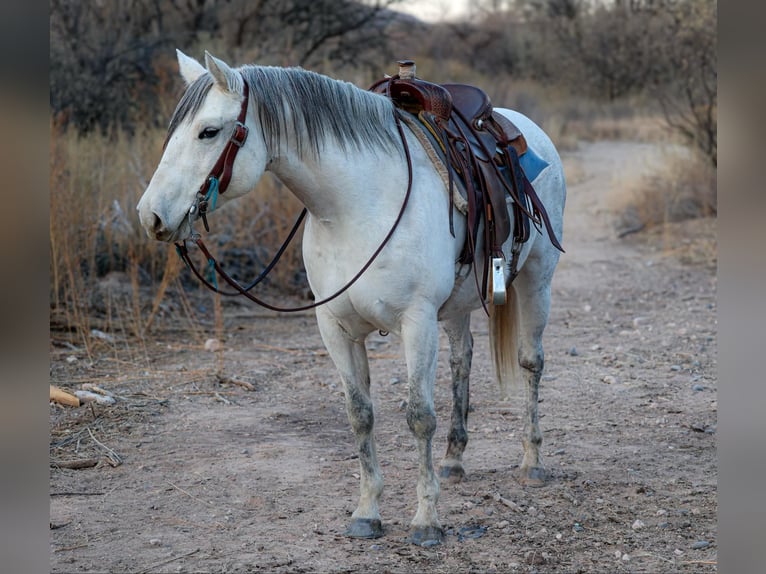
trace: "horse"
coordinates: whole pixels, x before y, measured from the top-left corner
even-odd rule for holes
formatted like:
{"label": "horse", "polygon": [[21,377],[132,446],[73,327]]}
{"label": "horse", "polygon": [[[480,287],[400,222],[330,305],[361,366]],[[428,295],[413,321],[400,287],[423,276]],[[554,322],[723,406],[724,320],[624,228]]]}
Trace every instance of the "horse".
{"label": "horse", "polygon": [[[445,536],[437,511],[441,480],[458,483],[465,475],[462,459],[468,440],[469,380],[473,350],[471,314],[485,303],[471,275],[473,265],[459,260],[468,233],[466,218],[451,202],[443,179],[411,128],[400,125],[390,98],[303,68],[248,65],[234,68],[205,51],[204,65],[177,50],[178,65],[186,88],[171,118],[162,157],[137,206],[140,221],[149,238],[174,243],[194,236],[193,224],[200,214],[200,183],[204,192],[210,167],[236,147],[237,159],[224,166],[218,205],[237,199],[252,190],[267,169],[283,182],[307,210],[301,250],[309,286],[317,300],[332,299],[315,309],[320,335],[342,381],[348,418],[354,435],[360,467],[360,496],[345,533],[352,538],[375,538],[385,535],[379,507],[383,481],[373,433],[374,416],[365,339],[373,330],[396,334],[402,343],[409,385],[405,419],[416,441],[418,454],[417,509],[409,527],[409,542],[422,546],[440,544]],[[518,257],[518,273],[507,286],[507,303],[491,306],[487,314],[495,374],[502,390],[523,384],[526,397],[522,460],[514,476],[524,485],[543,486],[547,473],[540,453],[542,437],[538,421],[538,388],[544,365],[542,337],[549,316],[552,278],[560,255],[543,230],[534,226]],[[532,182],[548,213],[553,231],[561,238],[566,189],[562,163],[553,142],[538,125],[517,111],[495,108],[520,128],[529,146],[548,164]],[[432,441],[436,427],[434,396],[440,323],[449,341],[453,401],[446,453],[437,472],[433,466]],[[511,240],[502,245],[506,261],[510,258]],[[477,259],[485,247],[477,243]]]}

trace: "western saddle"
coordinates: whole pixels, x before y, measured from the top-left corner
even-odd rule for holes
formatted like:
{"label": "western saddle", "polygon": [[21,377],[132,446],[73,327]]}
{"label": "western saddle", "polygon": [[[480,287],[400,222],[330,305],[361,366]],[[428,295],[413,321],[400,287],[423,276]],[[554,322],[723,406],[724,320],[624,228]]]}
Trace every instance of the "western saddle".
{"label": "western saddle", "polygon": [[[539,230],[545,225],[550,240],[557,249],[563,250],[551,228],[546,210],[520,165],[519,158],[527,152],[527,143],[521,131],[506,117],[494,111],[488,95],[478,87],[461,84],[434,84],[415,77],[415,63],[410,60],[399,61],[399,74],[376,82],[369,90],[389,97],[397,109],[416,117],[436,142],[448,173],[450,205],[450,229],[454,237],[453,216],[453,184],[456,176],[466,192],[468,232],[460,263],[474,264],[478,231],[484,221],[483,234],[486,256],[484,262],[484,278],[480,288],[483,301],[487,299],[487,288],[491,258],[496,268],[498,258],[504,259],[502,247],[513,229],[512,258],[510,265],[511,277],[502,282],[509,284],[516,276],[521,245],[530,238],[530,221]],[[506,200],[509,195],[512,201],[512,227]]]}

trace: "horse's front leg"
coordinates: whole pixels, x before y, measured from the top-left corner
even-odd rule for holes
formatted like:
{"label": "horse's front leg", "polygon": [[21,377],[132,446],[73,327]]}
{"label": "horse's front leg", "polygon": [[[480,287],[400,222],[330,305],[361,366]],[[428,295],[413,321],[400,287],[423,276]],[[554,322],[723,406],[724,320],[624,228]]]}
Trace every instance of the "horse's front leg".
{"label": "horse's front leg", "polygon": [[406,413],[408,425],[417,442],[419,462],[419,473],[417,486],[418,508],[415,516],[411,523],[411,541],[417,545],[429,546],[441,543],[444,535],[438,517],[436,508],[440,491],[439,482],[433,467],[432,452],[432,440],[436,427],[433,392],[438,354],[438,330],[435,308],[426,310],[408,311],[402,321],[402,337],[407,364],[409,384],[409,400]]}
{"label": "horse's front leg", "polygon": [[360,497],[358,506],[352,515],[352,520],[345,532],[347,536],[358,538],[377,538],[383,535],[383,531],[379,507],[379,502],[383,487],[383,481],[377,457],[373,432],[374,424],[373,404],[370,395],[370,381],[368,360],[363,339],[357,341],[344,331],[332,315],[324,308],[318,308],[317,313],[318,323],[323,341],[329,354],[340,374],[344,388],[348,418],[355,436],[359,459],[360,471]]}
{"label": "horse's front leg", "polygon": [[464,478],[465,474],[462,462],[462,456],[468,441],[467,422],[469,403],[469,378],[471,367],[473,348],[473,340],[470,330],[470,313],[456,319],[445,321],[444,328],[449,340],[453,395],[453,404],[447,450],[439,471],[439,476],[453,482],[459,482]]}

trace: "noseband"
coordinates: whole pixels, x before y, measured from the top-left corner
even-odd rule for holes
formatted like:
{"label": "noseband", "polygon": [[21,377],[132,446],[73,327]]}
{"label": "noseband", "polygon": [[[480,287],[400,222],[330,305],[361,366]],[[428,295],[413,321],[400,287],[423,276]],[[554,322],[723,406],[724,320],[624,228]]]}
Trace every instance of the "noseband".
{"label": "noseband", "polygon": [[244,98],[241,105],[241,109],[232,134],[224,149],[205,181],[197,192],[194,202],[189,211],[190,223],[201,217],[205,230],[209,232],[209,228],[206,216],[208,210],[213,211],[216,205],[218,195],[225,192],[231,180],[234,162],[238,152],[245,142],[248,135],[248,129],[245,122],[249,99],[249,90],[247,82],[243,78],[244,91],[243,89]]}

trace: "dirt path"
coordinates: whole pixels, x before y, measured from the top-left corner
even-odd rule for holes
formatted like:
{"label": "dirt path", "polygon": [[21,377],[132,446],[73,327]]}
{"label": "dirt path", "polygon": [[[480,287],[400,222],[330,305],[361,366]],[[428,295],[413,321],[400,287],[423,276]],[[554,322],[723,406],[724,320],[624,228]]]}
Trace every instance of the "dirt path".
{"label": "dirt path", "polygon": [[[321,343],[313,315],[280,317],[237,305],[226,306],[225,372],[254,385],[254,390],[215,382],[216,357],[182,331],[168,328],[143,346],[117,339],[89,366],[82,352],[61,342],[61,334],[52,333],[51,382],[75,389],[82,381],[96,381],[122,397],[115,406],[73,409],[51,406],[51,459],[57,461],[98,456],[103,461],[94,468],[75,470],[51,467],[51,571],[56,572],[590,572],[713,572],[716,558],[716,433],[717,416],[715,272],[707,266],[682,264],[637,237],[617,241],[608,207],[632,171],[651,167],[660,151],[645,143],[588,143],[565,158],[571,172],[564,244],[567,250],[554,279],[554,300],[546,342],[546,368],[541,391],[543,453],[553,479],[544,489],[524,489],[511,476],[521,458],[519,402],[501,403],[491,375],[485,323],[477,313],[469,445],[466,454],[467,479],[459,485],[443,485],[439,508],[448,539],[439,547],[424,549],[406,543],[407,527],[415,509],[416,451],[400,406],[406,395],[406,375],[397,339],[375,335],[369,341],[379,452],[386,483],[382,505],[386,537],[376,540],[352,540],[341,536],[358,496],[358,469],[337,376]],[[447,345],[443,337],[436,395],[439,424],[434,447],[438,458],[444,452],[450,403]],[[109,465],[106,448],[112,449],[122,464]]]}

